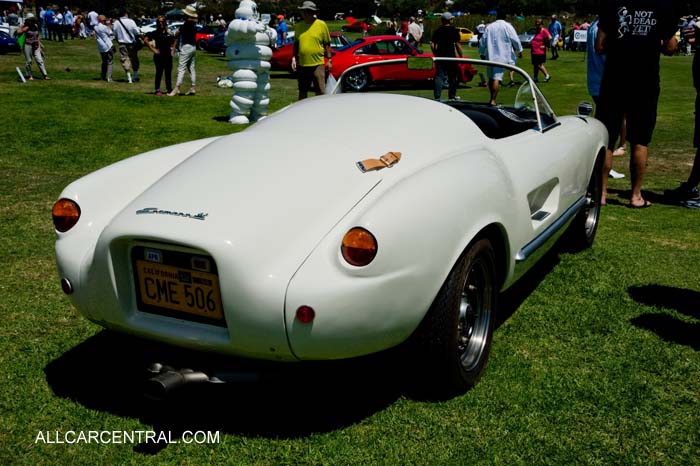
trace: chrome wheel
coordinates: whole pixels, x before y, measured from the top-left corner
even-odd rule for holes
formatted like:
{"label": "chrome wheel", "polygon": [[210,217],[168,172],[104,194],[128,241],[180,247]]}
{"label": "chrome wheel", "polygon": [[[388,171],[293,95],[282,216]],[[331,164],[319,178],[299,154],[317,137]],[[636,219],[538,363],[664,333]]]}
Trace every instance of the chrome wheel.
{"label": "chrome wheel", "polygon": [[368,85],[370,80],[369,76],[365,70],[360,69],[353,71],[346,75],[345,80],[346,88],[353,91],[358,92],[363,91]]}
{"label": "chrome wheel", "polygon": [[602,184],[601,182],[602,174],[596,165],[592,174],[586,196],[586,203],[582,214],[584,217],[584,229],[586,237],[590,238],[595,235],[597,229],[601,207],[600,202],[602,191]]}
{"label": "chrome wheel", "polygon": [[567,233],[566,244],[566,248],[574,252],[588,248],[593,244],[597,230],[600,218],[601,208],[600,200],[602,192],[602,166],[604,154],[600,154],[594,166],[585,195],[585,203],[577,215],[572,222]]}
{"label": "chrome wheel", "polygon": [[481,238],[473,241],[466,249],[450,273],[412,339],[412,361],[419,374],[417,386],[431,398],[446,398],[462,393],[477,383],[486,366],[495,324],[498,279],[495,252],[489,239]]}
{"label": "chrome wheel", "polygon": [[477,259],[467,274],[465,285],[461,293],[457,334],[457,351],[461,366],[466,371],[472,371],[481,359],[490,337],[491,328],[492,308],[493,304],[490,298],[493,294],[493,285],[483,260]]}

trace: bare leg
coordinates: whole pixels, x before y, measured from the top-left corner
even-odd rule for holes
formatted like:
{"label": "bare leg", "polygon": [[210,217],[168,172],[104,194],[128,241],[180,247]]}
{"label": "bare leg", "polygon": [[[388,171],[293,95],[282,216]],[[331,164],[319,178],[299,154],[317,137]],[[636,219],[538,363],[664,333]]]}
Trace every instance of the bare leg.
{"label": "bare leg", "polygon": [[644,206],[647,202],[642,196],[641,189],[647,165],[648,155],[648,147],[639,144],[635,144],[632,149],[632,156],[630,160],[631,185],[632,191],[630,199],[630,204],[634,207]]}
{"label": "bare leg", "polygon": [[489,81],[490,97],[490,104],[495,106],[496,105],[497,105],[496,101],[499,90],[500,81],[492,79]]}

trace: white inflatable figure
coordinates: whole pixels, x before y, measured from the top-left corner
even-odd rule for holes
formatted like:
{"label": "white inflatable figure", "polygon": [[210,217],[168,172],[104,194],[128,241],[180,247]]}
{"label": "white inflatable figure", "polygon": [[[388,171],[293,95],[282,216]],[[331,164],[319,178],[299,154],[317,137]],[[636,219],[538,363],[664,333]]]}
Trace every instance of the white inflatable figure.
{"label": "white inflatable figure", "polygon": [[233,124],[244,124],[257,121],[266,115],[269,103],[268,93],[270,88],[269,80],[270,60],[272,53],[271,45],[276,43],[276,31],[260,21],[256,3],[250,0],[241,0],[238,8],[235,13],[235,19],[230,22],[226,33],[225,42],[227,46],[226,55],[229,60],[228,66],[233,72],[230,78],[233,83],[234,93],[230,102],[231,111],[229,121]]}

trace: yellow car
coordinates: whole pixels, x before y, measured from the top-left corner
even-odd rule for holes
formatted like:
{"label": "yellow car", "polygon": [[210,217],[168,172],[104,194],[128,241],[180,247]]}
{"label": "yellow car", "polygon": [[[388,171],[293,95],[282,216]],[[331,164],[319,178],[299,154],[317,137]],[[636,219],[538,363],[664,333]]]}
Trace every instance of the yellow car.
{"label": "yellow car", "polygon": [[456,29],[458,29],[460,36],[460,42],[463,43],[469,43],[471,39],[474,34],[471,30],[467,28],[460,27]]}

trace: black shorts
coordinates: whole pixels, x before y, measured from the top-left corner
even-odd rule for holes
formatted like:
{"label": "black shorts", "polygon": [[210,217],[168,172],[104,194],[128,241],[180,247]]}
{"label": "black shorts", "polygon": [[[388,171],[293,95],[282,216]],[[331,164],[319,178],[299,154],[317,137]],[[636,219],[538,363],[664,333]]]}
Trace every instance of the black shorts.
{"label": "black shorts", "polygon": [[544,64],[546,61],[546,54],[532,54],[531,56],[531,60],[532,64],[536,66],[539,65]]}
{"label": "black shorts", "polygon": [[648,146],[651,141],[656,122],[658,98],[660,90],[658,81],[633,82],[625,78],[624,80],[603,80],[600,93],[596,116],[607,128],[609,135],[608,148],[613,151],[619,135],[623,120],[626,119],[627,129],[627,139],[631,145],[638,145]]}
{"label": "black shorts", "polygon": [[313,91],[319,94],[323,94],[325,91],[325,65],[318,65],[316,66],[301,66],[297,68],[298,82],[298,87],[300,92],[308,93],[309,91]]}

